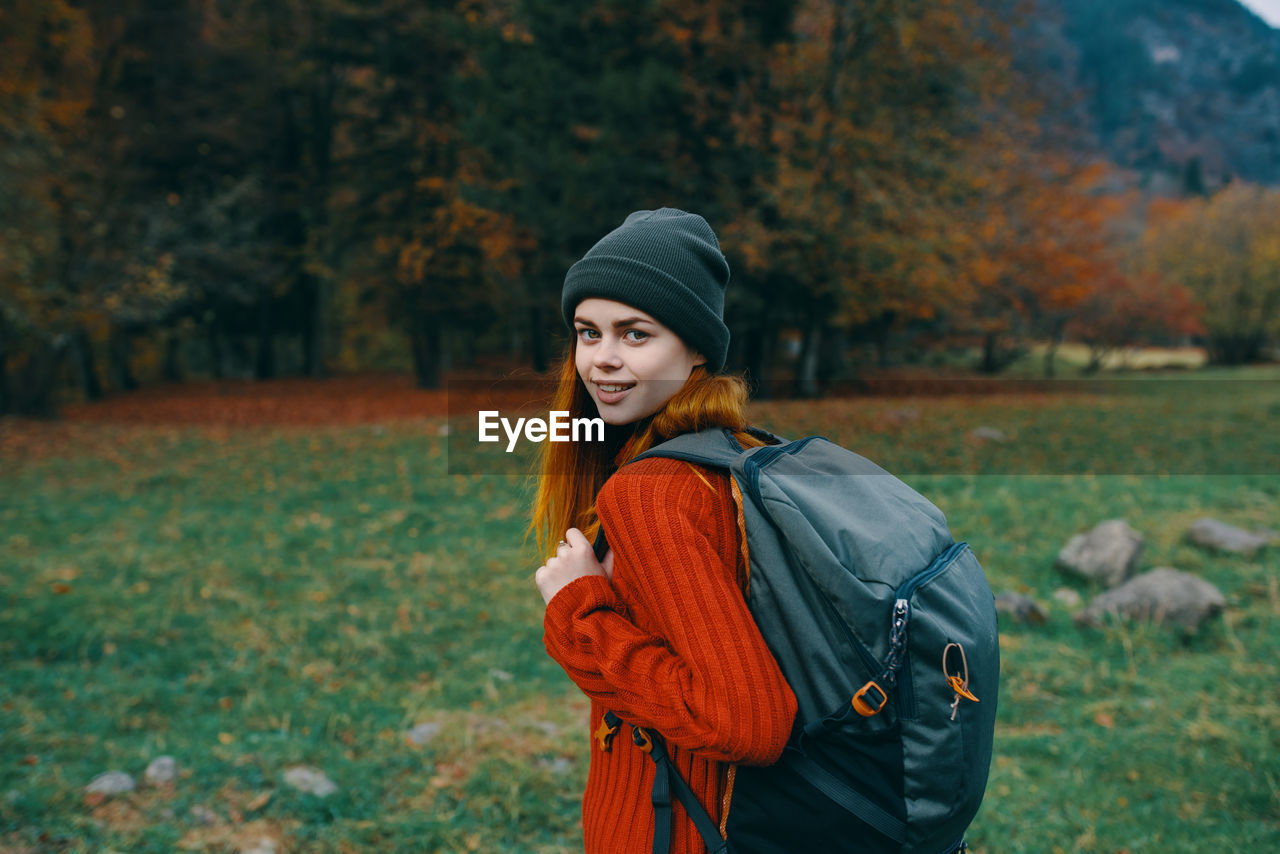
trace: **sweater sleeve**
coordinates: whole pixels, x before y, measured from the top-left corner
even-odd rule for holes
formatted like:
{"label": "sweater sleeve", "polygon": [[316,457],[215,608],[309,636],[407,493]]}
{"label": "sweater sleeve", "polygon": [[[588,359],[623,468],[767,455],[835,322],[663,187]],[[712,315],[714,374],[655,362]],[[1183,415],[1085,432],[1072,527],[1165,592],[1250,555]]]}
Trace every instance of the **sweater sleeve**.
{"label": "sweater sleeve", "polygon": [[610,479],[596,505],[615,555],[614,581],[625,584],[638,612],[646,614],[645,629],[636,624],[612,583],[599,576],[578,579],[558,592],[547,608],[543,635],[549,653],[584,692],[635,725],[654,728],[671,742],[719,761],[766,765],[778,759],[790,733],[796,709],[794,697],[760,634],[736,581],[736,538],[726,565],[725,544],[712,537],[736,535],[736,511],[722,479],[718,490],[688,467],[672,470],[667,460],[653,460],[657,465]]}

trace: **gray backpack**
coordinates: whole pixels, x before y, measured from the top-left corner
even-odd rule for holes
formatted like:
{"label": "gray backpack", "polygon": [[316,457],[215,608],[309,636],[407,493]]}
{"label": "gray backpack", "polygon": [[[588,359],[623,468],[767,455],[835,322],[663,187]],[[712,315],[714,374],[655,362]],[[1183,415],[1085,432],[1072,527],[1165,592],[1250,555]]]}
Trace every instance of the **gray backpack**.
{"label": "gray backpack", "polygon": [[[744,449],[727,429],[681,435],[640,455],[680,459],[729,472],[740,490],[750,564],[747,604],[799,703],[796,724],[782,759],[771,767],[738,767],[724,837],[674,770],[657,735],[633,726],[633,739],[656,761],[654,852],[663,854],[669,845],[671,797],[680,800],[712,853],[838,851],[937,854],[964,850],[964,834],[982,801],[991,760],[999,674],[997,627],[993,596],[981,567],[967,544],[954,542],[941,511],[910,487],[864,458],[817,436],[788,443],[762,431],[752,431],[772,444]],[[595,546],[602,556],[607,545],[603,530]]]}

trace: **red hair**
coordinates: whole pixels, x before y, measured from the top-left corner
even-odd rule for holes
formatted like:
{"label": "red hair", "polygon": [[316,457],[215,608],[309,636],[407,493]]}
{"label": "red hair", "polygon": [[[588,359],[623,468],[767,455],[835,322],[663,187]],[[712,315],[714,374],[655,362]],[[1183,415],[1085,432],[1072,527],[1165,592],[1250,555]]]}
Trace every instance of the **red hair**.
{"label": "red hair", "polygon": [[[657,444],[682,433],[717,427],[732,429],[745,447],[764,444],[760,440],[745,432],[748,389],[740,377],[709,373],[704,366],[696,366],[681,389],[675,393],[658,413],[624,427],[605,431],[614,441],[596,442],[546,442],[541,445],[537,487],[528,534],[533,535],[543,555],[553,556],[557,544],[569,527],[576,527],[593,540],[600,526],[595,507],[596,496],[615,469]],[[571,417],[598,417],[598,411],[578,375],[575,362],[576,339],[571,339],[559,376],[551,407],[552,411],[568,411]]]}

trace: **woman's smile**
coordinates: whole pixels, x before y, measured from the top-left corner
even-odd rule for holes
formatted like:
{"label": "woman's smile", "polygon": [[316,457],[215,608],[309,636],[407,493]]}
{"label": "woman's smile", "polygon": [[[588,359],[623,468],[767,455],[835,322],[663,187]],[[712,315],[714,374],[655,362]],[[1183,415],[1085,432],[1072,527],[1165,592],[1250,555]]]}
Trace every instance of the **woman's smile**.
{"label": "woman's smile", "polygon": [[599,405],[612,405],[621,402],[630,390],[635,387],[636,382],[624,383],[595,381],[596,391],[596,399]]}

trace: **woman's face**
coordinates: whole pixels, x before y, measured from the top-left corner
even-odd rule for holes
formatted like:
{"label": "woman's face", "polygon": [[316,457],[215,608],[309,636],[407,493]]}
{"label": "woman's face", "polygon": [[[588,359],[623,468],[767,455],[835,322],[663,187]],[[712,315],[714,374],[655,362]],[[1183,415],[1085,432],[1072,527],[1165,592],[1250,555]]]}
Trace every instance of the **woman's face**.
{"label": "woman's face", "polygon": [[658,412],[688,379],[694,367],[705,363],[705,358],[687,346],[679,336],[645,312],[616,301],[589,297],[576,307],[574,322],[576,337],[575,362],[577,371],[606,424],[626,425]]}

